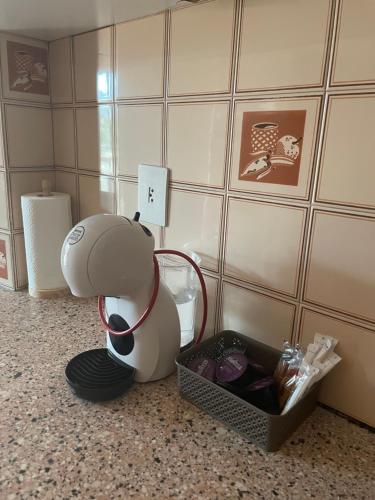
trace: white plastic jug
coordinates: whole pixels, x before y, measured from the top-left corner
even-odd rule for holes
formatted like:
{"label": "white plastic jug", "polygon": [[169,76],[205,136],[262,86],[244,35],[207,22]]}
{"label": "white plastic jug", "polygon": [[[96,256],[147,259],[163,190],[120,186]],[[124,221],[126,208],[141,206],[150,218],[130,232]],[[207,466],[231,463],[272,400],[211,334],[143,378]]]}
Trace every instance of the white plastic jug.
{"label": "white plastic jug", "polygon": [[[161,277],[169,288],[172,293],[175,300],[179,316],[181,332],[181,348],[192,342],[194,338],[199,281],[193,268],[187,261],[172,255],[158,256]],[[202,259],[194,252],[187,252],[183,250],[186,253],[199,265]]]}

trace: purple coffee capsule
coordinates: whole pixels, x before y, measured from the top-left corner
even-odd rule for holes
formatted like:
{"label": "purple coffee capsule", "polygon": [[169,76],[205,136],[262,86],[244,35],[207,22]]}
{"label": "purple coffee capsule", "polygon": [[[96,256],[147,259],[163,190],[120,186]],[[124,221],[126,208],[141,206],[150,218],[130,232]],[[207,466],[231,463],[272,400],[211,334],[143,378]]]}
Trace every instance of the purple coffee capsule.
{"label": "purple coffee capsule", "polygon": [[213,359],[204,357],[200,357],[195,359],[194,359],[187,364],[188,368],[205,378],[211,381],[215,380],[216,363]]}
{"label": "purple coffee capsule", "polygon": [[242,353],[238,352],[233,352],[235,353],[226,354],[222,359],[216,366],[216,377],[219,382],[231,382],[241,377],[246,370],[248,364],[248,360],[246,356]]}
{"label": "purple coffee capsule", "polygon": [[269,387],[275,383],[275,381],[273,377],[272,376],[268,376],[261,379],[250,384],[246,387],[245,386],[245,391],[256,391]]}
{"label": "purple coffee capsule", "polygon": [[267,372],[264,367],[264,366],[258,363],[254,360],[252,358],[248,358],[248,362],[251,368],[255,371],[263,374],[267,374]]}

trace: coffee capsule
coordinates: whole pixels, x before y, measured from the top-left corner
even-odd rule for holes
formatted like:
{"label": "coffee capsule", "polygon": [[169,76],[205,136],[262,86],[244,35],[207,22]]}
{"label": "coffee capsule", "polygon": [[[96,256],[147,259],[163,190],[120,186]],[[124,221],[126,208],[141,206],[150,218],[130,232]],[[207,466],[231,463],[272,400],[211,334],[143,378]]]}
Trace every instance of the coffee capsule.
{"label": "coffee capsule", "polygon": [[219,361],[216,367],[216,379],[220,382],[231,382],[241,377],[246,370],[248,364],[248,360],[246,356],[242,353],[238,352],[234,352],[229,354],[224,355],[221,361]]}
{"label": "coffee capsule", "polygon": [[209,380],[214,382],[216,367],[216,363],[213,359],[205,357],[200,357],[195,359],[194,359],[187,364],[188,368],[196,373]]}

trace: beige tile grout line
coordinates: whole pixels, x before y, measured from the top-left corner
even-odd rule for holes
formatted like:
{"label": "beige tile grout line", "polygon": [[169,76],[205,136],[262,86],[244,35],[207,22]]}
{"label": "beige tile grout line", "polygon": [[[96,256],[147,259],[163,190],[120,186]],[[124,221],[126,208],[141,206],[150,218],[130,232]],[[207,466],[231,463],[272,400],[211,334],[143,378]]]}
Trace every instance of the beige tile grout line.
{"label": "beige tile grout line", "polygon": [[[3,156],[5,171],[6,190],[7,202],[7,208],[8,212],[7,216],[8,224],[8,231],[11,253],[10,257],[11,259],[12,270],[11,283],[8,285],[3,284],[1,285],[13,290],[17,290],[18,278],[16,272],[16,250],[14,233],[13,212],[13,208],[11,192],[11,177],[9,169],[8,152],[5,130],[5,106],[0,98],[0,110],[1,114],[0,121],[1,121],[0,126],[1,130],[0,139],[3,144]],[[0,69],[0,77],[1,75],[1,67]]]}
{"label": "beige tile grout line", "polygon": [[319,106],[318,128],[316,135],[316,143],[312,154],[314,155],[313,168],[311,174],[313,178],[310,184],[309,193],[309,198],[307,201],[307,208],[303,239],[303,244],[300,265],[298,271],[298,277],[297,294],[296,298],[297,302],[297,306],[295,316],[292,335],[292,342],[296,343],[298,341],[299,333],[299,319],[302,306],[305,274],[305,270],[306,266],[310,240],[312,216],[313,214],[312,207],[312,203],[314,188],[314,177],[318,171],[319,163],[319,156],[322,127],[322,123],[324,116],[324,106],[325,98],[322,96]]}
{"label": "beige tile grout line", "polygon": [[[112,115],[112,169],[114,184],[114,201],[113,206],[114,214],[117,215],[118,211],[118,187],[117,178],[118,166],[117,143],[117,118],[116,105],[111,103]],[[115,101],[115,67],[116,36],[115,38],[116,31],[116,27],[114,24],[111,29],[111,47],[112,51],[111,58],[111,92],[112,100]]]}
{"label": "beige tile grout line", "polygon": [[49,56],[50,54],[50,44],[48,41],[47,45],[48,59],[48,75],[49,97],[49,106],[51,126],[52,153],[53,160],[54,182],[54,191],[58,190],[57,189],[56,164],[55,152],[54,129],[54,119],[52,103],[52,96],[51,75],[51,61]]}
{"label": "beige tile grout line", "polygon": [[325,93],[330,89],[330,85],[332,77],[335,55],[336,46],[338,42],[337,38],[339,18],[341,6],[341,0],[333,0],[331,24],[330,29],[330,41],[329,39],[330,46],[330,50],[327,55],[326,62],[326,76],[324,88]]}
{"label": "beige tile grout line", "polygon": [[[69,173],[74,176],[74,189],[76,201],[75,206],[75,212],[72,211],[73,225],[79,221],[79,200],[78,177],[78,159],[77,157],[78,153],[76,129],[76,120],[75,99],[74,76],[73,51],[73,36],[63,37],[69,41],[69,68],[70,74],[71,96],[71,102],[55,103],[53,99],[52,87],[50,87],[50,97],[51,103],[52,123],[53,121],[53,110],[63,109],[72,110],[73,116],[73,136],[74,158],[74,167],[62,166],[56,166],[55,151],[54,152],[54,164],[56,183],[56,190],[57,188],[57,172],[64,172]],[[49,48],[51,44],[57,40],[49,41]],[[53,148],[54,146],[54,136],[53,138]]]}
{"label": "beige tile grout line", "polygon": [[299,276],[298,306],[297,308],[293,334],[293,343],[299,342],[301,333],[299,328],[301,315],[303,306],[303,302],[306,274],[306,269],[311,241],[311,232],[313,216],[313,202],[315,194],[316,182],[317,176],[319,172],[321,147],[324,130],[324,121],[326,114],[326,92],[329,76],[329,69],[331,62],[334,40],[332,36],[332,30],[335,26],[336,22],[336,5],[333,1],[330,14],[331,16],[329,30],[329,35],[325,57],[324,82],[324,92],[322,101],[320,105],[319,116],[319,129],[317,135],[317,142],[315,150],[315,161],[314,169],[312,173],[313,177],[310,188],[309,203],[306,225],[306,231],[304,241],[304,249]]}
{"label": "beige tile grout line", "polygon": [[346,322],[358,327],[363,328],[375,334],[375,324],[367,321],[363,319],[357,318],[346,314],[342,312],[338,312],[332,309],[328,309],[323,306],[320,306],[316,304],[308,303],[301,304],[301,309],[308,310],[315,312],[322,315]]}
{"label": "beige tile grout line", "polygon": [[233,137],[234,109],[234,98],[237,75],[239,42],[240,28],[239,30],[242,8],[242,0],[236,0],[235,6],[231,61],[230,103],[228,121],[227,142],[226,147],[225,170],[224,192],[222,218],[220,230],[219,268],[219,277],[215,316],[215,331],[216,333],[222,329],[223,325],[222,317],[223,307],[223,281],[225,265],[224,262],[227,231],[228,208],[229,198],[229,183]]}
{"label": "beige tile grout line", "polygon": [[334,35],[337,22],[337,1],[333,0],[330,13],[329,32],[324,64],[324,73],[323,96],[320,105],[317,136],[317,142],[314,152],[315,157],[314,166],[312,173],[313,178],[310,186],[309,201],[304,239],[304,247],[299,274],[298,296],[297,294],[298,303],[293,331],[293,342],[297,343],[300,339],[301,334],[300,329],[300,322],[303,305],[304,292],[308,258],[311,244],[313,213],[313,203],[315,198],[317,178],[319,174],[320,166],[320,159],[324,130],[327,102],[327,88],[330,76],[330,70],[332,63],[332,56],[334,49],[335,39]]}
{"label": "beige tile grout line", "polygon": [[[6,134],[5,111],[5,105],[3,101],[2,82],[1,83],[0,110],[1,114],[0,119],[1,123],[0,124],[1,133],[0,138],[3,148],[3,156],[5,171],[7,206],[8,213],[7,217],[9,229],[9,233],[8,233],[11,251],[10,254],[12,269],[11,283],[8,285],[2,285],[13,290],[17,290],[18,279],[16,265],[16,250],[14,234],[13,207],[11,192],[11,175],[9,170],[8,147]],[[0,77],[2,77],[1,68],[0,66]]]}
{"label": "beige tile grout line", "polygon": [[[179,102],[189,100],[181,97],[176,98],[172,98],[168,95],[169,83],[170,42],[171,28],[171,12],[169,9],[166,13],[166,26],[165,31],[166,35],[164,61],[164,114],[164,122],[163,131],[164,135],[163,146],[163,158],[164,164],[166,164],[167,152],[168,113],[168,102]],[[217,330],[218,314],[220,298],[221,279],[220,264],[220,258],[222,250],[222,243],[219,246],[219,267],[217,275],[212,276],[216,281],[216,301],[214,313],[214,334]],[[169,194],[174,187],[179,187],[184,188],[185,186],[178,183],[170,182]],[[165,228],[162,228],[161,235],[161,246],[165,246]],[[192,101],[196,102],[197,100],[206,101],[205,96],[193,96]],[[201,187],[190,185],[192,192],[202,192]],[[223,232],[223,220],[221,222],[220,237],[221,239]],[[222,209],[224,215],[225,209],[225,198],[223,198],[223,204]],[[217,99],[221,99],[223,96],[213,96]],[[204,271],[204,274],[211,275]]]}
{"label": "beige tile grout line", "polygon": [[79,185],[78,162],[78,148],[77,127],[76,104],[75,81],[75,73],[73,36],[69,36],[69,52],[70,58],[69,62],[70,70],[71,92],[71,96],[72,100],[71,103],[73,111],[73,118],[74,150],[74,168],[75,166],[74,175],[75,181],[76,203],[76,211],[75,216],[78,223],[80,220],[80,196]]}
{"label": "beige tile grout line", "polygon": [[[2,62],[0,59],[0,135],[0,140],[2,143],[4,167],[5,167],[5,174],[7,205],[7,220],[9,232],[6,234],[9,236],[10,248],[11,249],[10,256],[12,268],[12,274],[9,286],[4,284],[1,286],[16,290],[17,288],[18,279],[16,271],[16,251],[14,234],[13,213],[11,191],[11,181],[9,169],[8,146],[6,136],[5,109],[3,89],[2,69]],[[9,282],[9,276],[7,280]]]}
{"label": "beige tile grout line", "polygon": [[[162,118],[162,165],[167,167],[167,142],[168,120],[167,98],[169,81],[169,64],[170,42],[171,13],[168,9],[164,15],[164,32],[163,77],[163,96],[162,103],[163,101]],[[169,224],[170,210],[170,203],[172,187],[171,175],[169,171],[169,176],[167,194],[168,198],[167,209],[167,224]],[[159,236],[159,242],[160,248],[164,248],[166,239],[166,228],[161,226]]]}

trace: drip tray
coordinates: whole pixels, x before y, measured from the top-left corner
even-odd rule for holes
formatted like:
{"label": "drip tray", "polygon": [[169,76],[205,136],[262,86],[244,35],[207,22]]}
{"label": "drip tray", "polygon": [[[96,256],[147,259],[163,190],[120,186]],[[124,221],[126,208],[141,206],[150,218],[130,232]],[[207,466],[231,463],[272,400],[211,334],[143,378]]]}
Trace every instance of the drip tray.
{"label": "drip tray", "polygon": [[103,348],[86,351],[76,356],[68,362],[65,372],[67,381],[70,386],[78,397],[92,401],[103,401],[113,399],[121,395],[133,385],[134,379],[135,369],[128,365],[114,361],[107,349]]}

